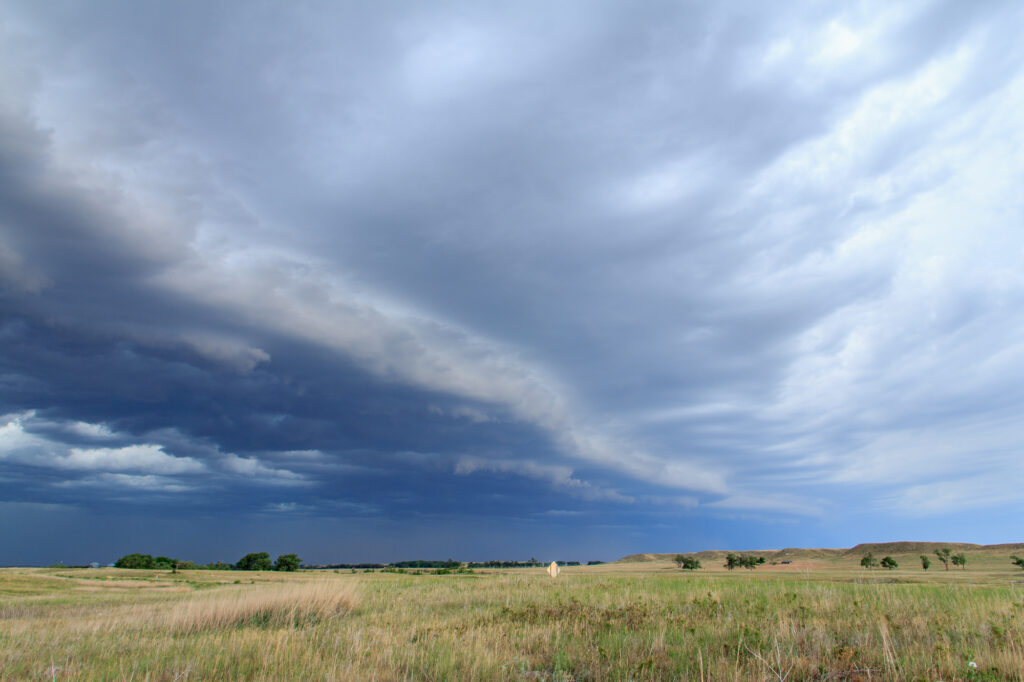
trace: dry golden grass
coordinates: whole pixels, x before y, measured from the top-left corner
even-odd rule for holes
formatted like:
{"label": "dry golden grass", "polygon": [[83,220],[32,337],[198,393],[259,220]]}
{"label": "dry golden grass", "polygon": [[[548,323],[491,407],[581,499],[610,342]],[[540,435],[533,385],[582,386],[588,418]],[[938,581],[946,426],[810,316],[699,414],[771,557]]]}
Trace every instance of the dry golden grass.
{"label": "dry golden grass", "polygon": [[[625,564],[565,569],[553,580],[540,569],[496,571],[473,575],[406,575],[325,571],[288,574],[189,571],[182,573],[0,569],[0,596],[7,584],[16,587],[0,597],[0,680],[560,680],[564,682],[590,680],[1024,680],[1024,575],[1008,563],[982,571],[862,571],[850,561],[823,571],[728,571],[715,567],[687,575],[658,560],[631,567]],[[117,583],[137,578],[138,589],[122,590]],[[189,592],[165,592],[169,586]]]}
{"label": "dry golden grass", "polygon": [[221,589],[217,591],[194,594],[173,601],[150,604],[136,604],[110,613],[105,626],[109,629],[137,627],[141,626],[168,630],[177,633],[192,633],[225,628],[259,627],[264,628],[301,628],[342,615],[352,610],[357,602],[355,583],[340,584],[327,578],[311,582],[274,584],[256,589],[242,586]]}

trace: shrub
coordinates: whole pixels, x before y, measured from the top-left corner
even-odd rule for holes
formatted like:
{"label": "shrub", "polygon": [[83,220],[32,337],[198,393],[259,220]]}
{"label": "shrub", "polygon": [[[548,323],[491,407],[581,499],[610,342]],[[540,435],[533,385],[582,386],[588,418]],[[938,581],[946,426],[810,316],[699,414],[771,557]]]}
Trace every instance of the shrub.
{"label": "shrub", "polygon": [[156,567],[154,558],[147,554],[134,553],[123,556],[114,563],[115,568],[140,569],[152,569]]}
{"label": "shrub", "polygon": [[217,562],[213,562],[202,567],[208,570],[232,570],[232,565],[225,562],[219,561]]}
{"label": "shrub", "polygon": [[295,571],[299,569],[301,565],[301,560],[295,553],[289,554],[279,555],[273,567],[274,570],[279,571]]}
{"label": "shrub", "polygon": [[235,566],[240,570],[270,570],[273,568],[269,553],[264,552],[246,554]]}
{"label": "shrub", "polygon": [[674,560],[678,567],[683,570],[696,570],[701,568],[701,562],[696,558],[677,554]]}
{"label": "shrub", "polygon": [[153,567],[159,569],[170,569],[174,567],[178,560],[164,556],[158,556],[153,559]]}
{"label": "shrub", "polygon": [[730,570],[736,567],[742,567],[752,569],[759,565],[766,563],[765,557],[757,557],[749,555],[737,555],[730,552],[726,558],[727,563],[724,566]]}

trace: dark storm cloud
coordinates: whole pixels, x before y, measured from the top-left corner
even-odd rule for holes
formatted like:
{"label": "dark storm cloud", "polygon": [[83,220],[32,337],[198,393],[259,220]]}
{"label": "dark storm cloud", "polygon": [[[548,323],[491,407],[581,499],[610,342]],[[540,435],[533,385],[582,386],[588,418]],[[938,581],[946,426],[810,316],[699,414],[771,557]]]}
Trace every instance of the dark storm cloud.
{"label": "dark storm cloud", "polygon": [[588,514],[659,515],[825,514],[849,496],[902,516],[1017,500],[1014,413],[1021,400],[1021,167],[1019,7],[1012,3],[865,4],[854,8],[695,3],[378,6],[112,3],[10,4],[0,43],[0,410],[0,486],[7,501],[108,509],[113,499],[144,508],[187,500],[198,509],[295,516],[396,518],[420,510],[491,517],[496,504],[562,511],[582,529]]}

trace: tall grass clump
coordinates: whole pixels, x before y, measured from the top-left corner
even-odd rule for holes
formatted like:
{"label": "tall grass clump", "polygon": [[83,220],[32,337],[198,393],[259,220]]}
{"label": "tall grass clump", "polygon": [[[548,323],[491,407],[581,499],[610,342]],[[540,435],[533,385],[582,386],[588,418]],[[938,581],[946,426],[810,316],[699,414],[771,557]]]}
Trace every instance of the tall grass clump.
{"label": "tall grass clump", "polygon": [[357,603],[355,586],[351,584],[340,585],[335,582],[318,581],[313,583],[278,584],[255,589],[226,589],[211,593],[193,594],[163,608],[155,623],[176,632],[189,633],[228,628],[254,627],[277,628],[309,626],[351,611]]}

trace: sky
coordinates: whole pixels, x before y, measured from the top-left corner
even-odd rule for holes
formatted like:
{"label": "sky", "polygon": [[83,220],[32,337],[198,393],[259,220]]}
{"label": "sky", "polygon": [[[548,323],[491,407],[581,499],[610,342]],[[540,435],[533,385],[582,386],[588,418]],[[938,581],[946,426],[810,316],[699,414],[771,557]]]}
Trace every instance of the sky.
{"label": "sky", "polygon": [[828,546],[892,540],[1013,542],[1024,522],[1024,58],[1024,6],[1016,2],[431,2],[0,2],[0,564],[109,562],[132,551],[230,563],[250,551],[297,552],[308,564],[421,558],[613,560],[629,553]]}

